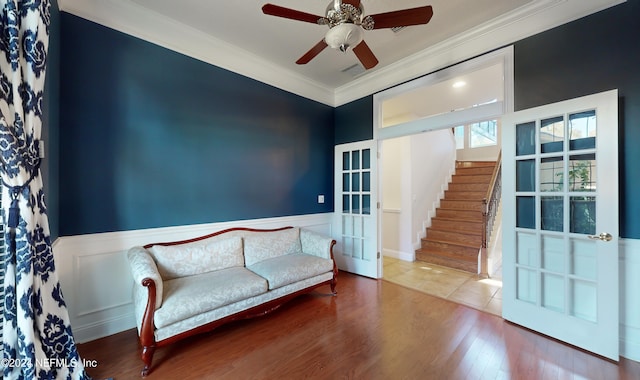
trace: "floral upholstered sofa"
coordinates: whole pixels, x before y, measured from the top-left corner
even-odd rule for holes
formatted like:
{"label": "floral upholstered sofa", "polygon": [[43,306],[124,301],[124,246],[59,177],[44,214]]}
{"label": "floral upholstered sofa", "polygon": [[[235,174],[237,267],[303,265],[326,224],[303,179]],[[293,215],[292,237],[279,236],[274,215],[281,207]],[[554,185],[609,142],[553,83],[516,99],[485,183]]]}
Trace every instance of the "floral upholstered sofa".
{"label": "floral upholstered sofa", "polygon": [[155,349],[200,332],[205,332],[230,321],[263,315],[278,308],[282,303],[322,285],[330,285],[331,291],[335,296],[337,268],[333,259],[334,240],[305,229],[286,227],[280,229],[266,230],[234,228],[189,240],[145,245],[131,248],[127,254],[134,280],[133,300],[144,365],[142,372],[143,377],[149,373]]}

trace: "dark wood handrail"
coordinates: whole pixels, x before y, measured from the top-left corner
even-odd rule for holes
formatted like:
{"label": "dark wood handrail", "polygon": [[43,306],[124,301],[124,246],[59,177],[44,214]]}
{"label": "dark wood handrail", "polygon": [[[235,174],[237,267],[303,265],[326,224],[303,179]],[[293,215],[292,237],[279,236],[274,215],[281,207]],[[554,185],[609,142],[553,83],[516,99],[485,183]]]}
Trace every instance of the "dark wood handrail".
{"label": "dark wood handrail", "polygon": [[484,200],[486,201],[491,198],[492,195],[496,184],[496,179],[501,169],[501,151],[500,151],[493,171],[492,176],[489,187],[485,196]]}

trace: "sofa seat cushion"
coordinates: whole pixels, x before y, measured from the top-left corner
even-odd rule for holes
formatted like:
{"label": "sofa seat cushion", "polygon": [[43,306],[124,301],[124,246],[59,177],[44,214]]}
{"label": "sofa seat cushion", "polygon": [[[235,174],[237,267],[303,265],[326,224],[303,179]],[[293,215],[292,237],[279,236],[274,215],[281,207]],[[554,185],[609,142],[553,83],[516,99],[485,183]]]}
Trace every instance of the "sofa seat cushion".
{"label": "sofa seat cushion", "polygon": [[267,281],[261,277],[243,267],[234,267],[211,272],[165,281],[162,307],[156,310],[154,318],[156,328],[161,328],[196,315],[245,299],[267,292]]}
{"label": "sofa seat cushion", "polygon": [[280,256],[261,261],[246,268],[265,278],[268,282],[269,290],[274,289],[324,273],[333,271],[333,260],[321,258],[315,256],[304,254],[291,254]]}

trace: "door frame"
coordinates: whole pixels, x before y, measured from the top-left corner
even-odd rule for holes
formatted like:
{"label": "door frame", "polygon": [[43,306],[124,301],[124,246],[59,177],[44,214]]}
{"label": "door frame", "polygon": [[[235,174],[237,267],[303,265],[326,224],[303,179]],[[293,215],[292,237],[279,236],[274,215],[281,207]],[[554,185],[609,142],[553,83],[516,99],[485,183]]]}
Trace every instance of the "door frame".
{"label": "door frame", "polygon": [[[435,72],[378,93],[373,95],[373,139],[378,142],[378,150],[379,156],[378,169],[378,200],[381,204],[378,208],[378,228],[379,234],[378,251],[383,252],[382,232],[383,228],[383,187],[384,171],[379,159],[383,152],[382,141],[389,139],[448,128],[463,124],[495,118],[501,118],[503,114],[513,112],[514,104],[514,56],[513,45],[503,48]],[[503,92],[504,101],[493,103],[458,111],[453,111],[443,115],[437,115],[383,128],[383,106],[384,102],[420,88],[434,85],[463,75],[468,73],[502,63],[504,73]],[[379,277],[382,277],[383,264],[380,259]]]}

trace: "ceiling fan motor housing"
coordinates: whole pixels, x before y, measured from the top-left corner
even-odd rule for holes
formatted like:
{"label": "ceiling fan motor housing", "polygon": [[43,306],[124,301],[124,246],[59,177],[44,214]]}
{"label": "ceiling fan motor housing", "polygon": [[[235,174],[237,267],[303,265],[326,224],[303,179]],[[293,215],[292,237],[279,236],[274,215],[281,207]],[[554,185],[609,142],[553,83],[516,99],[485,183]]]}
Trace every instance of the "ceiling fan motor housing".
{"label": "ceiling fan motor housing", "polygon": [[326,34],[324,39],[327,44],[334,49],[338,49],[343,52],[347,51],[349,47],[357,46],[363,39],[363,31],[359,26],[352,23],[343,23],[337,25],[329,30]]}
{"label": "ceiling fan motor housing", "polygon": [[334,1],[327,6],[326,13],[326,18],[322,19],[331,28],[326,34],[324,40],[331,48],[338,49],[343,52],[347,51],[349,47],[356,47],[363,39],[363,32],[361,28],[363,21],[362,16],[365,10],[361,2],[358,7],[351,4],[345,4],[340,1]]}
{"label": "ceiling fan motor housing", "polygon": [[336,8],[333,3],[330,3],[326,10],[326,17],[329,27],[332,28],[340,24],[347,23],[352,23],[357,25],[361,25],[362,17],[364,10],[363,6],[361,3],[358,8],[351,4],[340,4],[339,8]]}

